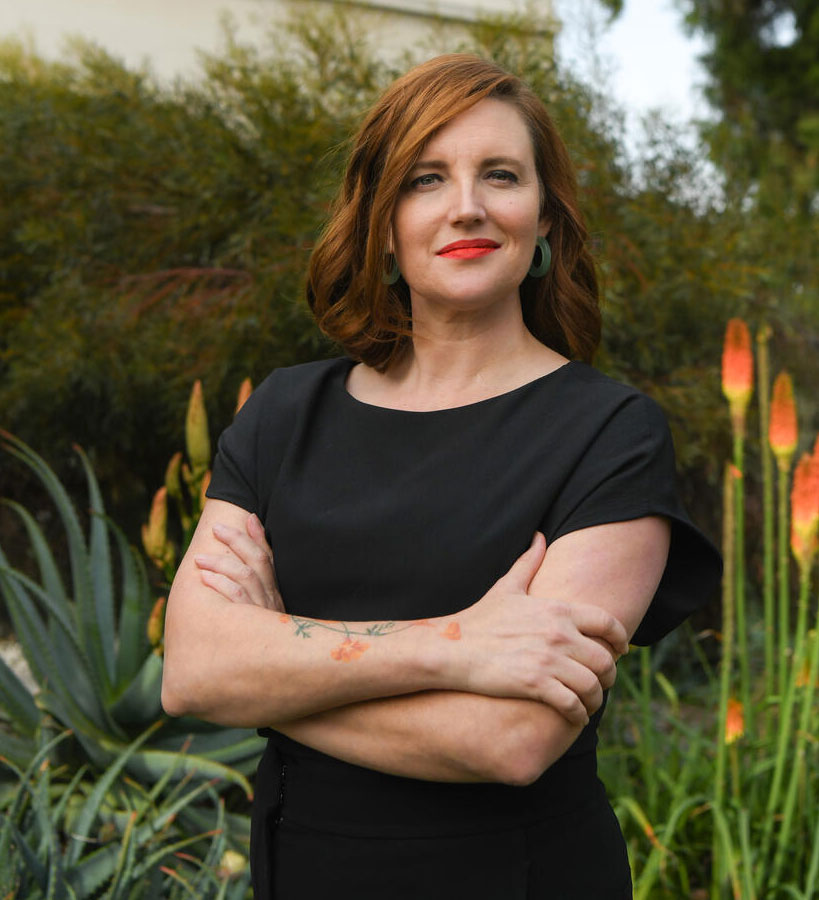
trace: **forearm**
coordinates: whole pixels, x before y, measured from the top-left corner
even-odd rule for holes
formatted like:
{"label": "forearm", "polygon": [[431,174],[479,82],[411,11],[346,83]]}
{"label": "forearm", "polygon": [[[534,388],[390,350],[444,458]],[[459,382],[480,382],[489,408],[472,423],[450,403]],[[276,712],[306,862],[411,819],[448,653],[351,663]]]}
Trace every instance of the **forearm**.
{"label": "forearm", "polygon": [[344,761],[390,774],[435,781],[466,782],[500,782],[516,785],[531,783],[569,748],[582,728],[570,723],[549,706],[533,701],[491,697],[447,691],[434,691],[358,703],[294,721],[274,726],[278,731],[299,742]]}
{"label": "forearm", "polygon": [[435,642],[450,643],[436,633],[447,628],[447,620],[437,620],[430,626],[368,622],[343,624],[294,617],[255,606],[228,602],[204,586],[175,589],[169,598],[165,642],[166,647],[162,698],[165,709],[173,715],[188,714],[229,726],[260,727],[272,721],[290,720],[359,701],[448,686],[446,647],[436,649]]}
{"label": "forearm", "polygon": [[536,535],[530,547],[478,602],[454,615],[421,621],[337,623],[285,614],[274,582],[270,552],[263,540],[245,538],[242,529],[253,524],[246,511],[221,501],[209,501],[176,577],[168,600],[162,702],[170,715],[191,714],[220,724],[255,727],[293,720],[362,701],[436,690],[541,701],[582,726],[614,676],[612,653],[594,640],[601,637],[608,647],[625,647],[625,632],[615,618],[591,606],[555,604],[528,595],[525,591],[544,556],[543,536]]}

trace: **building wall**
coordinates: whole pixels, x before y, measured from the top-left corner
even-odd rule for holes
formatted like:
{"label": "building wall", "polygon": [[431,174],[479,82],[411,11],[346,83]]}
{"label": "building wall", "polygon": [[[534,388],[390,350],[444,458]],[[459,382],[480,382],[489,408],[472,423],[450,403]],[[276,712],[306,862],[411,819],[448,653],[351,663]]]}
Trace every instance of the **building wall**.
{"label": "building wall", "polygon": [[[522,14],[534,5],[523,0],[494,0],[490,3],[471,0],[318,0],[318,5],[332,5],[343,8],[348,7],[361,23],[384,56],[389,56],[418,45],[425,49],[428,55],[450,51],[464,38],[468,26],[488,15]],[[525,16],[527,25],[552,47],[552,34],[557,24],[552,12],[552,0],[542,0],[537,5],[537,14]],[[267,0],[272,2],[287,5],[287,0]]]}
{"label": "building wall", "polygon": [[[485,10],[494,14],[521,12],[527,7],[525,0],[389,0],[138,0],[25,0],[21,3],[0,3],[0,36],[23,35],[31,37],[39,51],[52,58],[60,55],[66,35],[76,35],[95,41],[133,67],[147,61],[159,78],[194,75],[197,70],[197,49],[214,52],[221,44],[220,16],[227,12],[234,22],[239,41],[259,41],[295,8],[336,6],[350,11],[385,58],[422,44],[426,55],[452,50],[463,36],[465,27]],[[551,0],[537,0],[537,23],[550,22]]]}

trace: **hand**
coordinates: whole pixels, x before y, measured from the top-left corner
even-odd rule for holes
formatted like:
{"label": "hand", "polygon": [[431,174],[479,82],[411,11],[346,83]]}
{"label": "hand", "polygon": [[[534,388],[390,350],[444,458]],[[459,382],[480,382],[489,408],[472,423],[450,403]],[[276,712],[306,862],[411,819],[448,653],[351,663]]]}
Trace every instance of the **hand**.
{"label": "hand", "polygon": [[583,725],[602,702],[604,689],[610,688],[616,677],[615,663],[618,656],[628,651],[627,635],[624,627],[614,616],[593,604],[552,600],[528,595],[528,589],[545,556],[545,540],[541,534],[536,534],[531,546],[479,601],[458,616],[465,650],[469,657],[465,689],[478,693],[534,699],[550,705],[572,723]]}
{"label": "hand", "polygon": [[200,571],[202,582],[232,602],[255,605],[284,613],[284,604],[276,582],[273,555],[267,543],[263,527],[255,513],[247,517],[245,531],[221,524],[214,525],[213,533],[217,540],[225,546],[225,552],[221,555],[198,555],[193,558]]}

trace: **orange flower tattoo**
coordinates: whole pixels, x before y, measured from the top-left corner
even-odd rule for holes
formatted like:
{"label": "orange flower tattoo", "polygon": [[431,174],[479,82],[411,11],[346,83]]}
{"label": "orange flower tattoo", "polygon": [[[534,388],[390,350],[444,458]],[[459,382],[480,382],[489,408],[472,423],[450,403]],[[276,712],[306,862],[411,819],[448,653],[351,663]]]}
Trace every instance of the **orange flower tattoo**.
{"label": "orange flower tattoo", "polygon": [[334,660],[339,661],[347,662],[358,659],[370,645],[348,637],[337,647],[331,650],[331,656]]}
{"label": "orange flower tattoo", "polygon": [[459,640],[461,637],[461,632],[458,622],[452,621],[441,634],[443,636],[450,640]]}

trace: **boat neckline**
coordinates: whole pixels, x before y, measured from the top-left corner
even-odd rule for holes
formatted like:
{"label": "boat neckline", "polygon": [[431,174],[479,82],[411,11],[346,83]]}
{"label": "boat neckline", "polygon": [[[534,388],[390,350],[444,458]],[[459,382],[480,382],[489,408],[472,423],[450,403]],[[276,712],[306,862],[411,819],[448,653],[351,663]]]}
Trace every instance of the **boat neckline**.
{"label": "boat neckline", "polygon": [[348,364],[340,380],[340,384],[342,392],[350,404],[366,409],[387,413],[404,414],[412,416],[420,416],[454,412],[477,408],[522,393],[535,386],[550,380],[571,367],[578,365],[577,361],[569,360],[549,372],[530,381],[504,392],[474,402],[428,410],[414,410],[381,405],[365,401],[355,397],[347,388],[347,379],[352,368],[356,364],[354,360],[346,359]]}

